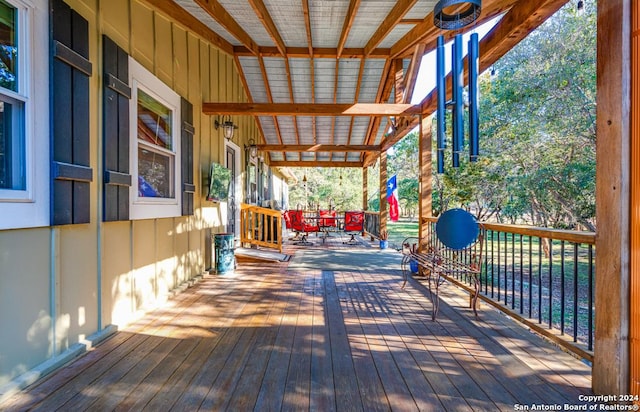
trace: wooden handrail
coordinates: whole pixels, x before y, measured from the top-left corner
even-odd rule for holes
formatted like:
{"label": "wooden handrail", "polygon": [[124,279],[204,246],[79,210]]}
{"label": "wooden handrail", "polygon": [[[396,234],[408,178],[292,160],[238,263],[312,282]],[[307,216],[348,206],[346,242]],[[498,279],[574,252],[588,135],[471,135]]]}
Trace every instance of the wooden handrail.
{"label": "wooden handrail", "polygon": [[[482,223],[486,230],[500,231],[528,236],[533,236],[550,239],[567,241],[582,244],[586,244],[595,245],[595,232],[565,230],[553,229],[522,225],[517,225],[490,223],[483,223]],[[426,223],[435,223],[439,219],[436,217],[426,217],[422,219]]]}
{"label": "wooden handrail", "polygon": [[248,204],[241,204],[240,217],[241,239],[242,244],[249,244],[273,249],[277,249],[281,254],[282,250],[282,212],[277,210],[266,208]]}

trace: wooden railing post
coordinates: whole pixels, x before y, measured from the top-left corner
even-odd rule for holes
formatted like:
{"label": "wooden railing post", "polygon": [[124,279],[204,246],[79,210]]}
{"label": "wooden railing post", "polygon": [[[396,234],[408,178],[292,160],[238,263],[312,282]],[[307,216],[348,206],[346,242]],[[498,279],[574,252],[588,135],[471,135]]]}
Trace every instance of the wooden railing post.
{"label": "wooden railing post", "polygon": [[419,231],[420,245],[424,244],[424,239],[428,237],[429,225],[423,224],[424,218],[432,216],[432,158],[431,117],[425,118],[421,116],[419,132],[419,224]]}
{"label": "wooden railing post", "polygon": [[386,197],[387,175],[387,152],[383,150],[380,154],[380,168],[379,173],[380,181],[380,194],[379,192],[380,200],[380,205],[379,209],[380,213],[380,231],[386,230],[387,222],[387,201]]}

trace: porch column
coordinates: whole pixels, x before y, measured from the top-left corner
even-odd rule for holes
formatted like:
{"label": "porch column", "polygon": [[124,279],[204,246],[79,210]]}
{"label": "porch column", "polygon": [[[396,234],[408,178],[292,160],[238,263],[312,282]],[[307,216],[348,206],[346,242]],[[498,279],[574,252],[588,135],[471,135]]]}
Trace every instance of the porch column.
{"label": "porch column", "polygon": [[427,235],[428,225],[423,222],[423,219],[432,215],[432,148],[431,115],[425,118],[421,116],[419,124],[419,216],[419,229],[420,245],[422,241]]}
{"label": "porch column", "polygon": [[363,170],[362,177],[363,175],[363,199],[362,208],[364,211],[368,210],[368,167],[364,167]]}
{"label": "porch column", "polygon": [[597,40],[597,93],[596,202],[596,214],[597,224],[596,247],[597,252],[595,286],[595,304],[596,308],[593,377],[593,391],[598,394],[629,394],[630,371],[629,366],[629,302],[630,272],[629,259],[630,205],[630,85],[631,23],[631,2],[624,0],[612,0],[598,3]]}
{"label": "porch column", "polygon": [[386,230],[387,216],[387,202],[386,197],[387,175],[387,152],[383,150],[380,154],[380,166],[379,173],[380,181],[379,179],[380,189],[379,197],[380,211],[380,231]]}

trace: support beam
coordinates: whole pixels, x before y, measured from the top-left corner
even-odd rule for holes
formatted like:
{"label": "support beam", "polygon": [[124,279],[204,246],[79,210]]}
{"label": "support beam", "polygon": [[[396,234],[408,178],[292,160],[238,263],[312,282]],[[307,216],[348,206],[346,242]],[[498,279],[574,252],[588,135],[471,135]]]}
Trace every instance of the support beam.
{"label": "support beam", "polygon": [[634,0],[632,7],[631,72],[631,166],[631,219],[630,226],[631,230],[630,249],[630,309],[631,307],[629,336],[630,344],[630,388],[628,393],[634,395],[640,395],[640,229],[640,100],[640,4]]}
{"label": "support beam", "polygon": [[262,145],[257,145],[258,150],[270,152],[380,152],[380,145],[336,145],[326,144],[304,145],[296,145],[264,144]]}
{"label": "support beam", "polygon": [[367,103],[345,104],[327,104],[301,103],[297,104],[287,103],[244,103],[228,102],[226,103],[203,103],[203,114],[212,115],[236,115],[259,116],[285,116],[290,115],[301,116],[370,116],[374,117],[403,116],[418,114],[421,110],[419,105],[403,104]]}
{"label": "support beam", "polygon": [[363,193],[363,197],[362,210],[368,210],[368,167],[363,167],[362,177]]}
{"label": "support beam", "polygon": [[593,389],[596,394],[628,394],[630,377],[629,338],[630,255],[629,251],[630,239],[630,158],[631,50],[631,2],[624,0],[612,0],[598,3],[597,36],[597,109],[596,132],[598,139],[596,150],[596,220],[598,224],[596,238],[596,251],[595,304],[596,308],[593,377]]}
{"label": "support beam", "polygon": [[431,127],[432,117],[420,117],[419,128],[419,214],[419,229],[420,245],[423,245],[423,239],[427,238],[429,225],[425,223],[425,218],[433,216],[432,203],[432,138]]}
{"label": "support beam", "polygon": [[379,188],[380,220],[380,231],[387,230],[387,201],[386,197],[387,175],[387,152],[380,152],[379,184]]}
{"label": "support beam", "polygon": [[318,161],[314,160],[312,161],[272,161],[268,166],[275,167],[323,167],[348,168],[346,167],[355,168],[362,168],[363,166],[362,162],[329,161]]}
{"label": "support beam", "polygon": [[[303,58],[309,58],[313,57],[320,58],[347,58],[358,59],[365,58],[365,53],[363,48],[345,48],[341,49],[335,48],[319,48],[315,47],[310,49],[307,47],[286,47],[286,57]],[[258,49],[260,55],[264,57],[282,57],[278,48],[271,46],[263,46]],[[378,48],[371,51],[366,57],[369,58],[390,58],[390,48]],[[233,46],[233,54],[243,57],[246,56],[255,56],[252,52],[244,46]],[[152,0],[155,1],[165,1],[163,0]]]}

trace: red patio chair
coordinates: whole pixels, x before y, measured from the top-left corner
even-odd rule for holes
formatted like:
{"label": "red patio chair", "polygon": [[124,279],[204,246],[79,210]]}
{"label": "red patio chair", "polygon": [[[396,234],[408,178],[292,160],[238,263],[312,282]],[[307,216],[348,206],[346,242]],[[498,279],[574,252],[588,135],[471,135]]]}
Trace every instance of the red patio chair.
{"label": "red patio chair", "polygon": [[323,240],[323,244],[329,235],[329,232],[336,231],[337,227],[337,212],[334,210],[319,210],[319,217],[318,221],[319,229],[324,233]]}
{"label": "red patio chair", "polygon": [[364,211],[345,211],[345,217],[344,230],[345,234],[351,235],[351,238],[347,241],[342,243],[347,244],[358,244],[358,241],[355,239],[355,235],[359,235],[363,233],[364,229]]}
{"label": "red patio chair", "polygon": [[305,219],[304,214],[302,210],[296,210],[290,211],[291,225],[293,230],[301,234],[302,236],[301,240],[293,243],[299,245],[313,245],[313,243],[308,241],[307,238],[308,234],[311,233],[318,232],[319,228],[318,224],[312,225],[308,223]]}
{"label": "red patio chair", "polygon": [[292,226],[292,219],[291,214],[292,216],[293,211],[289,210],[283,212],[283,216],[285,223],[285,227],[287,231],[293,231],[296,235],[288,240],[297,240],[299,236],[300,233],[294,230]]}

